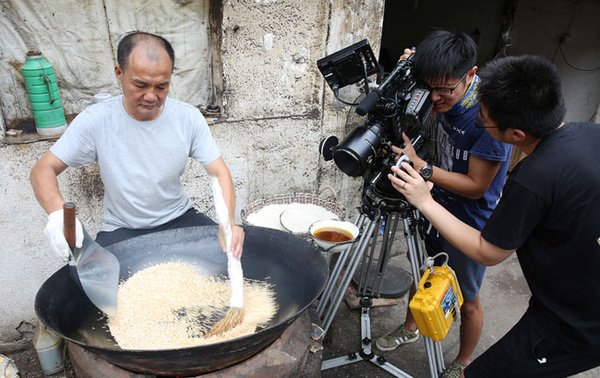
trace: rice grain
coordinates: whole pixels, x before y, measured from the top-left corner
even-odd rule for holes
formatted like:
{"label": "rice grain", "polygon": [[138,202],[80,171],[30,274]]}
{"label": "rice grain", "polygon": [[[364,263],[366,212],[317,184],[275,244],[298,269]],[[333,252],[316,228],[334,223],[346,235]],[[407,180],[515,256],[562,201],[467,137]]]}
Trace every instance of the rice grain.
{"label": "rice grain", "polygon": [[191,264],[177,262],[156,264],[137,272],[119,285],[117,296],[117,314],[108,320],[109,329],[119,346],[123,349],[156,350],[191,347],[224,341],[254,333],[258,327],[266,327],[277,311],[278,306],[275,300],[275,293],[271,285],[263,281],[244,280],[244,319],[242,323],[222,335],[207,337],[203,335],[227,312],[231,292],[228,280],[221,277],[200,275]]}

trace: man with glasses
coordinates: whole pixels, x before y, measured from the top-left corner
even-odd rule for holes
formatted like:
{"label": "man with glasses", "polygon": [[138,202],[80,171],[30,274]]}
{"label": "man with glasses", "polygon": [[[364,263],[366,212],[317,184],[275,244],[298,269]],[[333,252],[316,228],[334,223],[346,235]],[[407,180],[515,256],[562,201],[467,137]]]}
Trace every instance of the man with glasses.
{"label": "man with glasses", "polygon": [[[476,44],[467,34],[438,30],[426,37],[416,49],[412,70],[414,77],[429,86],[437,128],[436,145],[436,161],[428,162],[419,157],[410,145],[403,149],[394,146],[394,153],[407,155],[417,171],[434,184],[432,194],[437,201],[458,218],[477,229],[482,228],[499,199],[510,159],[511,149],[509,145],[496,141],[482,128],[478,127],[479,104],[477,97],[478,79],[476,61]],[[452,246],[430,226],[428,231],[425,238],[428,253],[446,252],[449,256],[448,264],[456,272],[464,297],[464,302],[461,309],[460,348],[457,356],[444,373],[444,377],[459,377],[470,362],[483,326],[483,310],[478,296],[486,267],[473,261]],[[375,341],[379,350],[390,351],[403,344],[418,340],[418,330],[412,314],[407,308],[405,322],[391,332]],[[410,54],[411,50],[405,50],[404,59]]]}

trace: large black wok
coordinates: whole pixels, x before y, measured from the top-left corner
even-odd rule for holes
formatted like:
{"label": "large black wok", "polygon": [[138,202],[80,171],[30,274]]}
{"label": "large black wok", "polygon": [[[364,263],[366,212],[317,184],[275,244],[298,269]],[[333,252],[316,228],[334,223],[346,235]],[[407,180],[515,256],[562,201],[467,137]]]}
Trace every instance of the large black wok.
{"label": "large black wok", "polygon": [[[41,322],[67,340],[77,344],[116,365],[132,371],[160,375],[195,375],[220,369],[237,363],[254,355],[268,346],[320,295],[327,278],[327,268],[325,260],[317,248],[304,239],[284,232],[260,227],[247,226],[242,261],[244,276],[251,279],[265,280],[273,284],[279,309],[270,325],[254,334],[215,344],[177,349],[159,350],[123,350],[118,347],[108,330],[106,320],[88,299],[78,285],[69,277],[68,266],[61,268],[42,285],[35,298],[35,310]],[[217,226],[199,226],[163,231],[137,237],[106,247],[119,258],[121,267],[120,278],[126,278],[152,264],[171,261],[185,261],[196,265],[203,274],[226,274],[226,257],[217,243]]]}

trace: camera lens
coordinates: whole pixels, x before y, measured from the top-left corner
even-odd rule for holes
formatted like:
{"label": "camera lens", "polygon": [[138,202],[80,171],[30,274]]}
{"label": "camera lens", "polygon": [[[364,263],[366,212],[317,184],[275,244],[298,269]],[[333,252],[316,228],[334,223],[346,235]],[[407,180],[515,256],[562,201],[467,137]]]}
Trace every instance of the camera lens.
{"label": "camera lens", "polygon": [[339,145],[335,147],[333,154],[334,161],[340,170],[349,176],[354,177],[362,176],[366,171],[370,164],[372,159],[376,156],[385,140],[384,126],[379,121],[354,128]]}

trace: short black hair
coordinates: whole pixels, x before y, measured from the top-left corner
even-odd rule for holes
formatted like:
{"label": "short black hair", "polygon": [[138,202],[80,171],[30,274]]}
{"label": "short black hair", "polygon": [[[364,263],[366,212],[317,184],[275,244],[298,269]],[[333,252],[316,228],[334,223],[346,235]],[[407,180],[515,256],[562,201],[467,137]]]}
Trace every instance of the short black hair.
{"label": "short black hair", "polygon": [[461,32],[453,32],[445,30],[436,30],[431,33],[417,46],[413,61],[412,71],[415,77],[420,80],[443,80],[449,78],[459,78],[476,65],[477,55],[477,46],[474,40],[468,34]]}
{"label": "short black hair", "polygon": [[117,48],[117,63],[122,70],[125,70],[128,63],[128,59],[133,49],[137,44],[138,42],[152,40],[159,43],[160,45],[164,47],[170,58],[172,65],[172,71],[175,66],[175,54],[172,46],[165,38],[155,34],[141,31],[133,31],[126,34],[120,41]]}
{"label": "short black hair", "polygon": [[480,73],[481,80],[478,90],[480,102],[487,107],[489,117],[496,122],[499,129],[515,128],[523,130],[535,137],[542,138],[554,131],[563,121],[566,111],[558,70],[554,64],[545,58],[534,55],[522,55],[499,58],[488,63]]}

